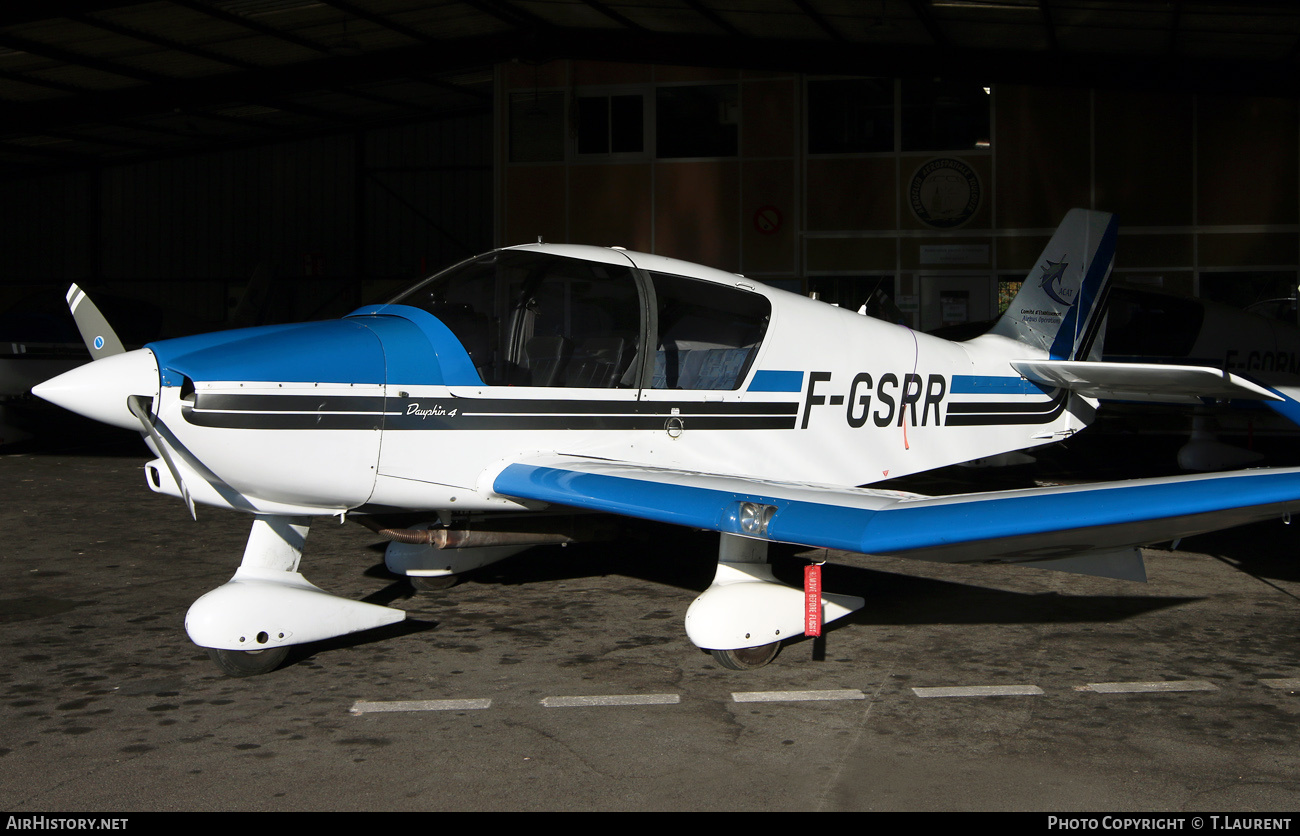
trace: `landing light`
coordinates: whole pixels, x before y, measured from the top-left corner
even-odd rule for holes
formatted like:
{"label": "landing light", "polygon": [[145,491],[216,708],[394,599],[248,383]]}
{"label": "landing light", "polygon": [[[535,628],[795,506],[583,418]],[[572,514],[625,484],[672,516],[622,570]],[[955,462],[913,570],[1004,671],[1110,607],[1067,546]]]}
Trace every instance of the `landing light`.
{"label": "landing light", "polygon": [[740,526],[742,533],[752,536],[767,536],[768,526],[777,509],[775,506],[749,502],[741,502],[740,507]]}

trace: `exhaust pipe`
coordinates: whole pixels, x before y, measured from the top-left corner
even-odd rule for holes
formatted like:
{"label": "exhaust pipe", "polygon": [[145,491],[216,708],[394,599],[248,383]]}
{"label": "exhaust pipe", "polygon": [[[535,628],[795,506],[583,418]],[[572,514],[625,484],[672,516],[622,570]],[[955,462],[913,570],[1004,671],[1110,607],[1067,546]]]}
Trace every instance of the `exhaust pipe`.
{"label": "exhaust pipe", "polygon": [[455,549],[509,546],[531,546],[606,541],[616,539],[619,527],[612,521],[569,516],[520,521],[529,530],[515,530],[490,523],[473,528],[442,528],[418,529],[385,527],[380,521],[364,516],[354,516],[358,522],[378,535],[392,541],[414,545],[429,544],[438,549]]}

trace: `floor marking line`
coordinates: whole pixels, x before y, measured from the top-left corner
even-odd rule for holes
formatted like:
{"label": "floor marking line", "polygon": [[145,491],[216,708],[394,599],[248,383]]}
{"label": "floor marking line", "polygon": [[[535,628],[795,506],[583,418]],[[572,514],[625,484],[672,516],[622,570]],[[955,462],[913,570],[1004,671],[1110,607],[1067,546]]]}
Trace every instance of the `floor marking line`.
{"label": "floor marking line", "polygon": [[733,692],[732,697],[735,703],[802,701],[864,700],[867,696],[859,689],[842,689],[838,690],[771,691],[751,692]]}
{"label": "floor marking line", "polygon": [[350,713],[355,714],[393,712],[431,711],[478,710],[491,708],[492,699],[448,699],[443,700],[381,701],[371,701],[359,700],[353,704]]}
{"label": "floor marking line", "polygon": [[574,707],[656,705],[679,704],[681,700],[679,694],[646,694],[642,695],[603,695],[560,697],[547,697],[541,700],[541,704],[545,707]]}
{"label": "floor marking line", "polygon": [[1004,686],[961,686],[939,687],[913,687],[912,690],[916,696],[923,698],[961,697],[1015,696],[1044,695],[1043,689],[1034,685],[1006,685]]}
{"label": "floor marking line", "polygon": [[1124,682],[1090,683],[1082,689],[1100,693],[1154,693],[1173,692],[1210,691],[1219,690],[1218,686],[1204,680],[1186,680],[1182,681]]}
{"label": "floor marking line", "polygon": [[1300,678],[1273,678],[1271,679],[1260,679],[1260,683],[1268,687],[1283,690],[1300,690]]}

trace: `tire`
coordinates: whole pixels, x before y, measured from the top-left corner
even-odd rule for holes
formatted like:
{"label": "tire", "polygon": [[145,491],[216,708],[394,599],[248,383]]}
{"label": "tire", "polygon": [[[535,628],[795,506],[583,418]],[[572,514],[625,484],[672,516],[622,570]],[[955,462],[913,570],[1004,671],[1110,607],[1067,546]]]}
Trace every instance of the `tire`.
{"label": "tire", "polygon": [[755,647],[724,650],[709,650],[712,656],[722,667],[733,670],[754,670],[765,666],[775,659],[781,647],[781,642],[775,642]]}
{"label": "tire", "polygon": [[411,585],[416,592],[433,592],[448,589],[457,585],[461,579],[460,575],[452,574],[451,575],[425,576],[408,575],[407,577]]}
{"label": "tire", "polygon": [[247,677],[267,673],[278,667],[285,659],[289,650],[288,646],[256,651],[240,651],[208,648],[207,652],[209,657],[224,674],[234,677]]}

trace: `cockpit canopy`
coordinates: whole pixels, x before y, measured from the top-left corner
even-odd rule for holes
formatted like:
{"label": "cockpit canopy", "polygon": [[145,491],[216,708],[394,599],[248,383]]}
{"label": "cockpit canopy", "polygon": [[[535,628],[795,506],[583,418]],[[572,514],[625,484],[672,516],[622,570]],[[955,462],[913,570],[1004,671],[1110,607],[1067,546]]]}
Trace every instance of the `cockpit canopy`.
{"label": "cockpit canopy", "polygon": [[[485,385],[503,386],[728,390],[741,387],[765,333],[770,315],[770,302],[759,293],[695,278],[640,270],[631,265],[589,260],[530,250],[502,250],[462,263],[402,293],[390,303],[418,307],[434,315],[453,332],[469,354]],[[652,354],[642,348],[653,344]]]}

